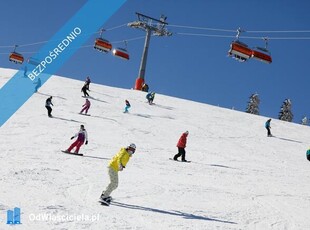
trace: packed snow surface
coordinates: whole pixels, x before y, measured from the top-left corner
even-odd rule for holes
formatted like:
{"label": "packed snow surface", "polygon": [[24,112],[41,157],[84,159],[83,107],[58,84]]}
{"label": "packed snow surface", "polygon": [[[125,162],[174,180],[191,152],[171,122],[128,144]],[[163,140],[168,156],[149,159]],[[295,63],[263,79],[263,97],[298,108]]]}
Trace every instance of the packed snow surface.
{"label": "packed snow surface", "polygon": [[[156,230],[161,229],[214,229],[219,230],[252,229],[263,230],[272,229],[303,230],[310,229],[310,162],[306,160],[305,152],[309,148],[310,134],[310,127],[272,119],[271,124],[273,137],[268,137],[263,123],[269,118],[181,99],[156,94],[153,106],[147,103],[145,97],[146,93],[130,89],[121,89],[90,83],[91,116],[78,115],[85,100],[80,92],[84,82],[58,76],[52,76],[0,129],[1,148],[0,155],[0,229],[126,229]],[[119,186],[112,194],[114,200],[109,208],[98,204],[98,198],[109,182],[107,168],[110,158],[131,142],[137,144],[137,150],[123,171],[119,173]],[[89,144],[82,146],[80,151],[85,157],[74,156],[62,153],[73,142],[69,138],[79,131],[80,124],[84,124],[89,136]],[[181,134],[189,130],[186,157],[191,163],[174,162],[169,159],[177,153],[176,144]],[[6,224],[8,211],[16,207],[21,208],[21,225],[11,226]],[[3,85],[15,74],[16,70],[0,69],[0,84]],[[44,100],[53,95],[53,118],[48,118]],[[126,98],[132,104],[128,114],[123,113]]]}

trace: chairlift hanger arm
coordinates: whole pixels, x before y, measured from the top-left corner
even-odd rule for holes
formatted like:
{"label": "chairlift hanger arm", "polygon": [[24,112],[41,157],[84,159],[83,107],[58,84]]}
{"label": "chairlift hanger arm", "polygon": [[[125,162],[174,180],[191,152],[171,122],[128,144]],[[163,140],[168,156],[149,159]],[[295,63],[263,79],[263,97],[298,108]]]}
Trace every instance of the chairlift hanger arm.
{"label": "chairlift hanger arm", "polygon": [[155,21],[162,24],[168,25],[168,23],[164,21],[161,21],[157,19],[150,17],[140,13],[136,12],[137,15],[139,20],[141,21],[145,21],[142,19],[147,19]]}

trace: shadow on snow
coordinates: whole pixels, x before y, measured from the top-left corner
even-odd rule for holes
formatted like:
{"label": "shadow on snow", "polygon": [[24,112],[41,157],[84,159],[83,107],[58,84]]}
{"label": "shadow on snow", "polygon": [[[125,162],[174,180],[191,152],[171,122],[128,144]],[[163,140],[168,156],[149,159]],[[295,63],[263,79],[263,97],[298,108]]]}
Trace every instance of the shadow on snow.
{"label": "shadow on snow", "polygon": [[168,211],[152,208],[135,205],[127,204],[113,201],[111,204],[112,205],[130,209],[140,210],[145,211],[149,211],[158,213],[165,214],[182,217],[186,219],[195,219],[199,220],[212,221],[230,224],[237,224],[237,223],[229,221],[212,218],[207,217],[198,215],[190,214],[178,211]]}
{"label": "shadow on snow", "polygon": [[84,155],[83,157],[92,158],[97,159],[110,160],[110,158],[99,157],[95,156]]}
{"label": "shadow on snow", "polygon": [[295,140],[284,138],[273,136],[275,138],[286,141],[294,142],[299,143],[303,143],[303,142]]}
{"label": "shadow on snow", "polygon": [[56,96],[48,94],[45,94],[40,92],[36,92],[36,94],[38,94],[50,97],[51,96],[54,98],[59,98],[64,100],[68,100],[65,98],[60,96]]}
{"label": "shadow on snow", "polygon": [[54,116],[51,118],[53,118],[66,121],[79,123],[83,123],[85,122],[78,121],[76,120],[63,118]]}
{"label": "shadow on snow", "polygon": [[102,100],[98,98],[95,98],[91,96],[85,96],[87,97],[83,96],[81,97],[86,98],[93,100],[105,103],[109,103],[106,101]]}

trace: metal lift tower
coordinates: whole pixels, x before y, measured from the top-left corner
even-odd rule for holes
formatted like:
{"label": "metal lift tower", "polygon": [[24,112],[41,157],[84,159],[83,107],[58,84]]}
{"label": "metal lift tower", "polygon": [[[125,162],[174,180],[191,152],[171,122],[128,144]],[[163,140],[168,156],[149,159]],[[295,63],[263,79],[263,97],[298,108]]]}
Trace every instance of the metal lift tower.
{"label": "metal lift tower", "polygon": [[138,78],[136,80],[135,85],[135,89],[137,90],[141,90],[142,86],[144,83],[146,66],[148,51],[150,40],[151,35],[160,36],[170,36],[173,34],[164,27],[169,23],[166,23],[167,16],[161,15],[160,19],[155,19],[145,15],[138,13],[136,13],[138,17],[138,21],[136,21],[129,23],[128,24],[129,27],[141,29],[145,31],[146,31],[146,35],[143,53],[142,56],[139,72]]}

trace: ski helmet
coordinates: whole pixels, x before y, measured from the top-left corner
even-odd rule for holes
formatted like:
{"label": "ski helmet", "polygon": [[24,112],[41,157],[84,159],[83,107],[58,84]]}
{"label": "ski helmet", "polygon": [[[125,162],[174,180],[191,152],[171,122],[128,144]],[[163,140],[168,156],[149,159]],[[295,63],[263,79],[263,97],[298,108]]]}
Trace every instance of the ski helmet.
{"label": "ski helmet", "polygon": [[127,152],[131,155],[135,153],[136,147],[136,145],[132,143],[127,147]]}
{"label": "ski helmet", "polygon": [[136,145],[133,143],[131,143],[128,147],[133,149],[134,151],[136,149]]}

